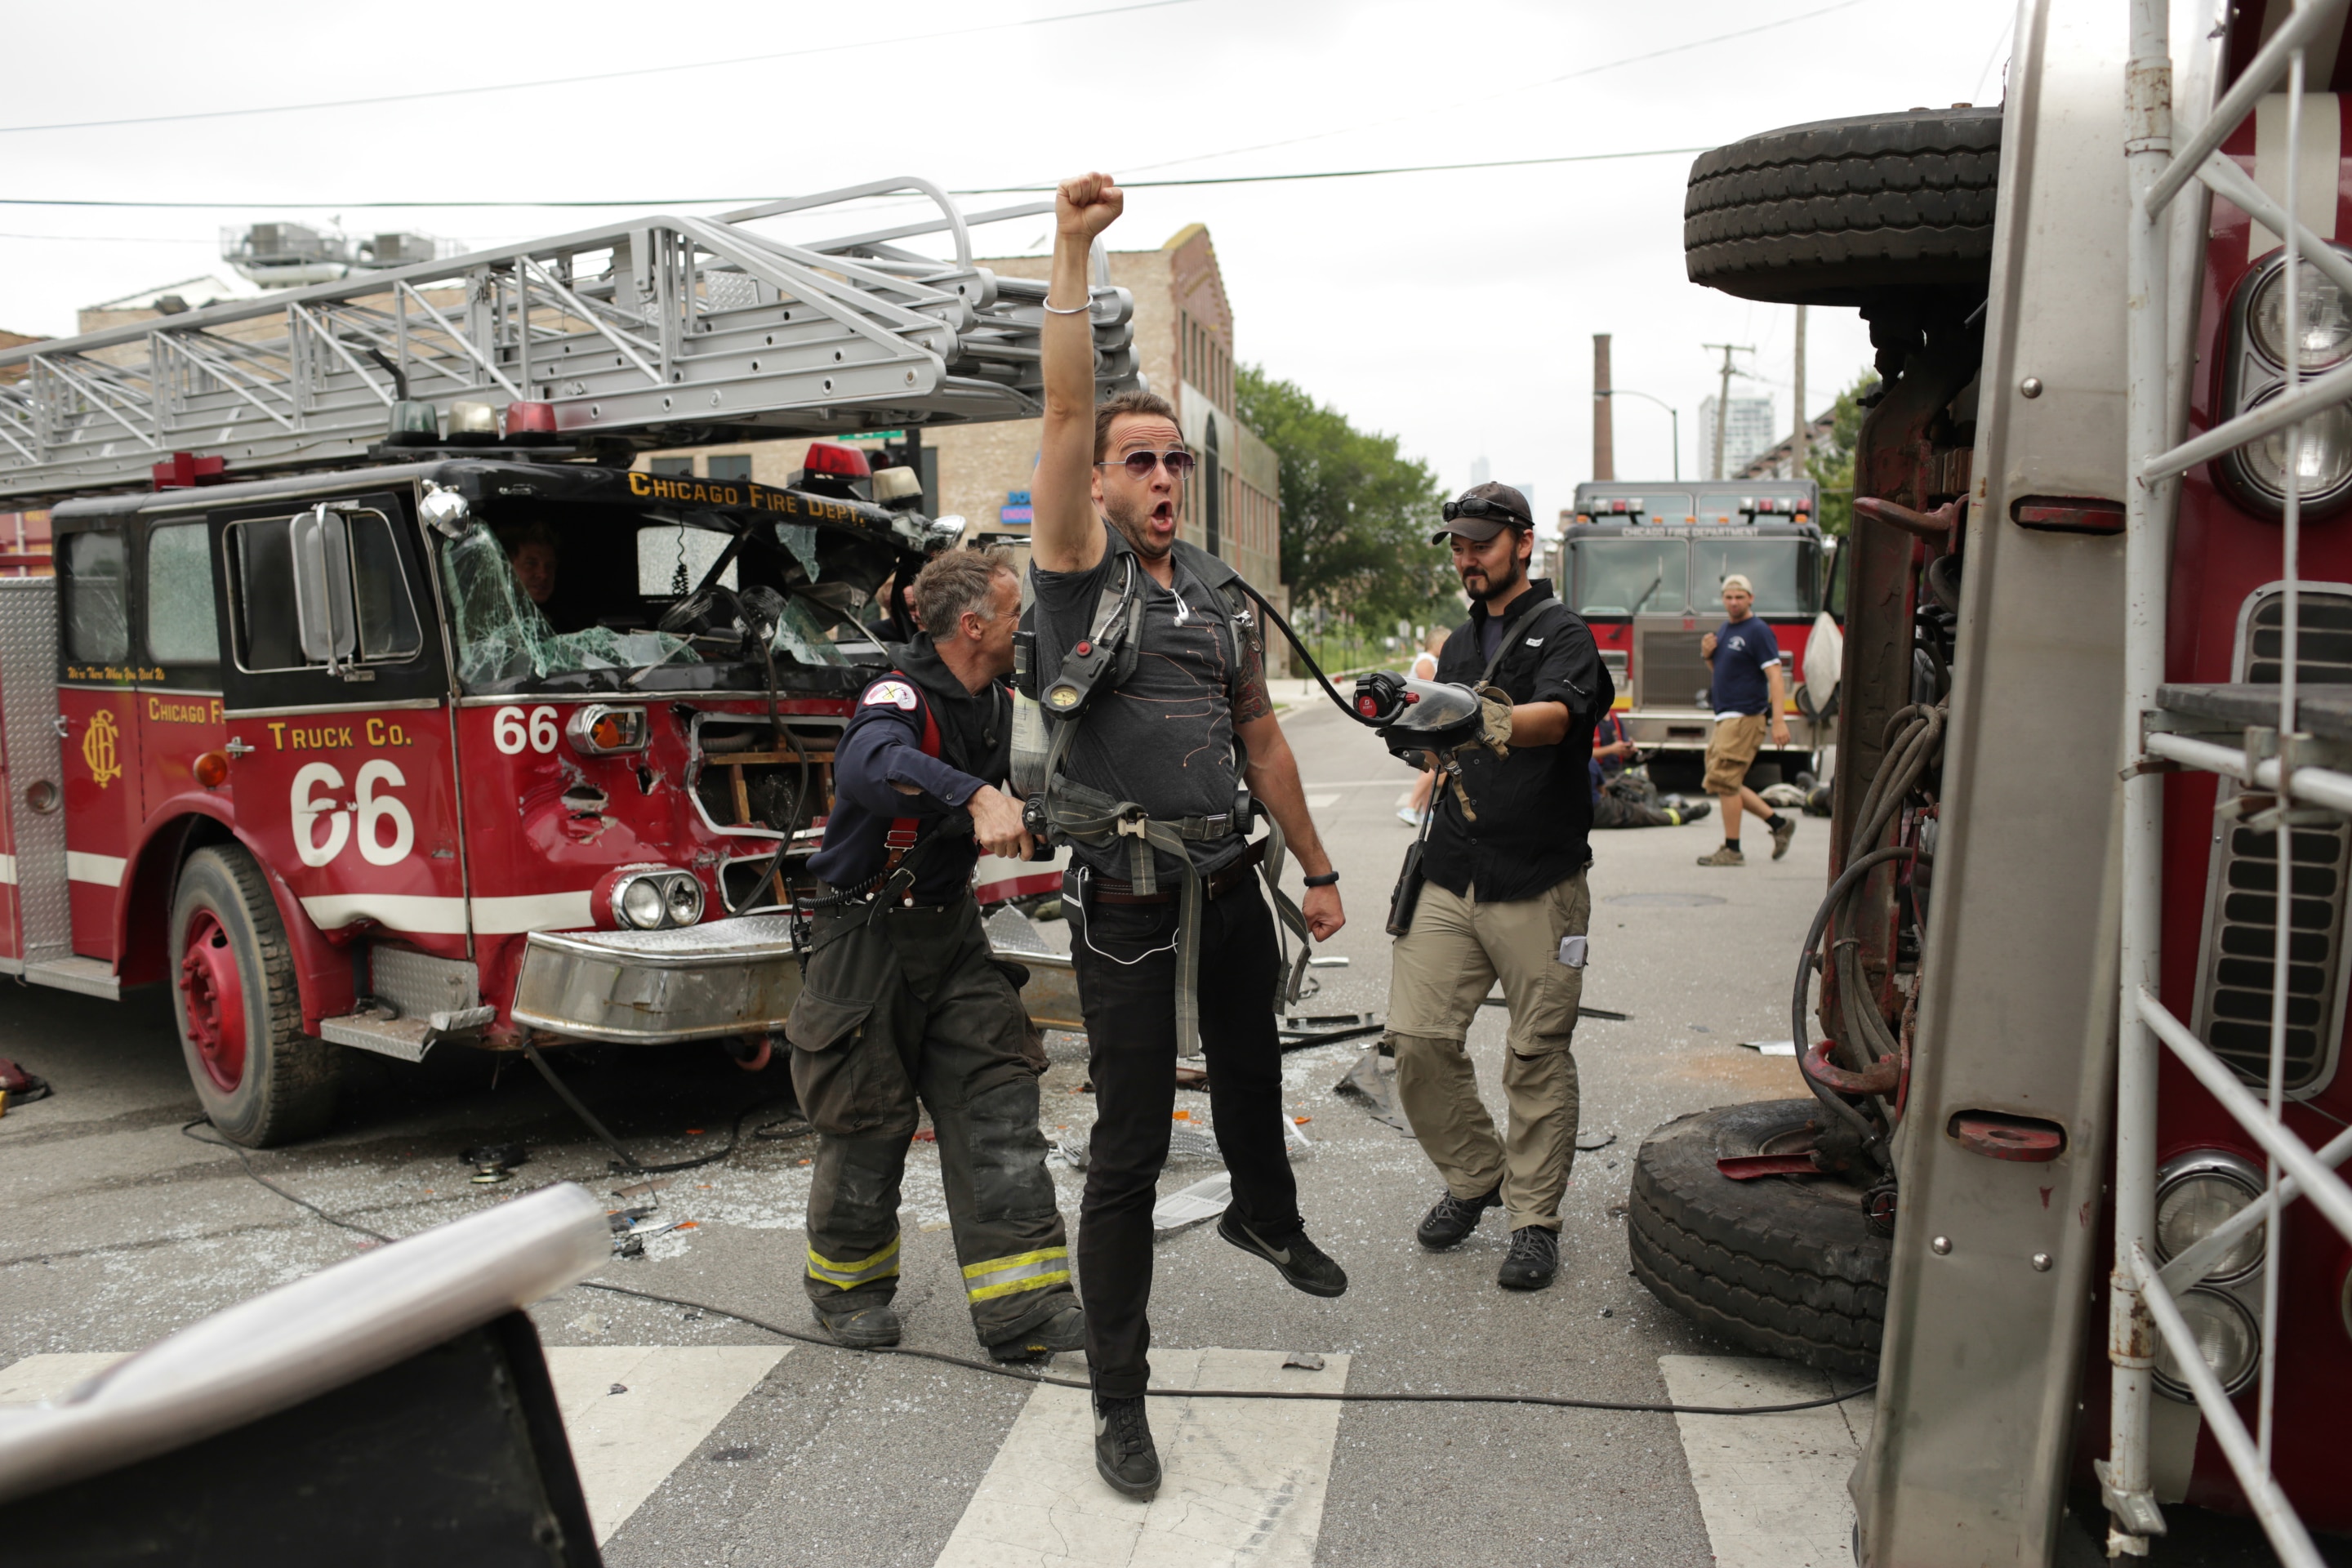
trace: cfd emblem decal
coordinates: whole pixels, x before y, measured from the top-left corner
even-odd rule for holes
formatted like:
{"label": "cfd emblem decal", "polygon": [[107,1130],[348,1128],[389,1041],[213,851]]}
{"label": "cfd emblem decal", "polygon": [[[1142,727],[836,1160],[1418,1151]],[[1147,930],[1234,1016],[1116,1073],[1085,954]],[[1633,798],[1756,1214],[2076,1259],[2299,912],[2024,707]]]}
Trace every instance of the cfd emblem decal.
{"label": "cfd emblem decal", "polygon": [[918,696],[908,684],[897,679],[887,679],[877,683],[868,690],[864,700],[864,706],[894,705],[904,710],[913,710],[918,705]]}
{"label": "cfd emblem decal", "polygon": [[110,711],[100,710],[92,718],[80,750],[90,771],[93,783],[102,789],[121,773],[117,745],[118,723]]}

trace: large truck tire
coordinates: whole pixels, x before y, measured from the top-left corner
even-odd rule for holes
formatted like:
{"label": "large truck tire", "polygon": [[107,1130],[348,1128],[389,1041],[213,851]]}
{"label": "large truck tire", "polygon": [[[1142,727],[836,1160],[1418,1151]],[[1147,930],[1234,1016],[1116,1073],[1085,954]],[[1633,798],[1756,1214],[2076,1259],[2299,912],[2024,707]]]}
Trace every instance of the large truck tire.
{"label": "large truck tire", "polygon": [[1716,1169],[1718,1157],[1770,1152],[1794,1143],[1821,1106],[1811,1099],[1724,1107],[1683,1117],[1652,1132],[1636,1157],[1627,1215],[1633,1272],[1658,1299],[1702,1328],[1737,1344],[1857,1381],[1875,1375],[1892,1246],[1868,1231],[1857,1189],[1833,1178],[1774,1176],[1735,1182]]}
{"label": "large truck tire", "polygon": [[2002,110],[1995,107],[1919,110],[1811,123],[1764,133],[1706,153],[1692,166],[1685,199],[1685,246],[1689,280],[1743,298],[1774,303],[1860,306],[1893,291],[1927,289],[1984,291],[1990,277]]}
{"label": "large truck tire", "polygon": [[196,850],[181,868],[171,917],[170,973],[184,1057],[205,1115],[225,1137],[245,1147],[260,1148],[307,1139],[324,1131],[332,1116],[342,1057],[340,1048],[304,1035],[296,974],[283,924],[264,875],[247,850],[233,844]]}

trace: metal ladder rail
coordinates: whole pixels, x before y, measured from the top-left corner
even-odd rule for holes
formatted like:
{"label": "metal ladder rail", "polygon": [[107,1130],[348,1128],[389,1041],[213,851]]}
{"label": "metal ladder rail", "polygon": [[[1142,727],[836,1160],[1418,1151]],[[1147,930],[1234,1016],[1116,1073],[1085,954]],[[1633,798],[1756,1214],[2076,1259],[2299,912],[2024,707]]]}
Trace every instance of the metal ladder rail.
{"label": "metal ladder rail", "polygon": [[[961,422],[1034,415],[1041,393],[1034,343],[1044,318],[1026,279],[1001,279],[970,265],[970,225],[1049,210],[1035,203],[964,216],[935,185],[897,179],[746,209],[723,219],[657,216],[26,346],[0,355],[32,371],[19,385],[0,385],[0,497],[144,482],[147,465],[170,449],[215,447],[242,470],[360,457],[382,437],[391,379],[362,360],[373,348],[414,378],[411,395],[436,403],[484,394],[555,402],[566,435],[640,434],[667,425],[679,444],[694,444],[697,426],[719,426],[723,439],[743,427],[820,433],[887,423]],[[740,223],[912,188],[940,206],[940,216],[800,246],[740,226]],[[1108,388],[1133,383],[1132,300],[1106,286],[1094,290],[1098,381]],[[955,243],[954,262],[903,251],[887,240],[945,231]]]}
{"label": "metal ladder rail", "polygon": [[[2162,796],[2157,760],[2232,774],[2311,805],[2352,815],[2352,779],[2156,729],[2179,479],[2186,470],[2273,431],[2291,427],[2309,411],[2352,396],[2352,375],[2334,372],[2304,384],[2291,363],[2286,390],[2271,404],[2182,441],[2204,224],[2167,210],[2196,182],[2242,205],[2284,238],[2286,320],[2300,321],[2300,268],[2307,258],[2339,280],[2352,268],[2218,153],[2222,142],[2284,78],[2289,96],[2287,190],[2296,185],[2305,46],[2344,6],[2345,0],[2297,0],[2293,15],[2174,148],[2167,0],[2131,0],[2126,154],[2131,205],[2127,238],[2127,427],[2126,684],[2134,755],[2126,759],[2116,1159],[2116,1262],[2111,1279],[2109,1352],[2112,1373],[2110,1453],[2097,1467],[2110,1514],[2109,1555],[2143,1555],[2164,1524],[2151,1489],[2148,1424],[2155,1347],[2166,1343],[2273,1547],[2293,1568],[2320,1568],[2321,1559],[2272,1472],[2281,1224],[2269,1223],[2256,1430],[2252,1436],[2204,1359],[2154,1256],[2158,1047],[2171,1051],[2267,1154],[2268,1190],[2258,1206],[2274,1217],[2282,1207],[2281,1168],[2337,1229],[2352,1238],[2352,1190],[2281,1121],[2289,944],[2274,942],[2269,1083],[2260,1100],[2158,997],[2161,939]],[[2300,506],[2291,480],[2283,533],[2285,595],[2279,734],[2294,733]],[[2289,931],[2291,878],[2280,877],[2278,930]],[[2290,865],[2293,823],[2283,813],[2274,826]],[[2193,41],[2209,70],[2219,43]]]}

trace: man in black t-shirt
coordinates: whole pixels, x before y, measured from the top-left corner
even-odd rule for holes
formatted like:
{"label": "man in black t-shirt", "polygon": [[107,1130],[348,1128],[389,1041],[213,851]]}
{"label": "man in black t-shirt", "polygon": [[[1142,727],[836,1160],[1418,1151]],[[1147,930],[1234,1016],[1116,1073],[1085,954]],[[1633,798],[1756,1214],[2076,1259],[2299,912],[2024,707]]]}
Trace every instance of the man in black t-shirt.
{"label": "man in black t-shirt", "polygon": [[[1045,404],[1032,533],[1038,682],[1048,711],[1076,710],[1076,718],[1050,720],[1064,756],[1063,784],[1048,783],[1045,803],[1097,801],[1119,827],[1076,834],[1064,897],[1097,1109],[1078,1231],[1079,1287],[1085,1303],[1098,1474],[1127,1495],[1150,1495],[1160,1471],[1145,1414],[1155,1187],[1167,1153],[1187,973],[1214,979],[1197,987],[1199,1045],[1207,1060],[1215,1135],[1233,1180],[1233,1199],[1217,1229],[1228,1242],[1267,1261],[1295,1288],[1322,1297],[1343,1292],[1346,1274],[1306,1236],[1287,1158],[1274,1000],[1279,983],[1276,928],[1253,871],[1266,847],[1234,831],[1237,787],[1244,781],[1306,872],[1305,927],[1319,942],[1344,923],[1334,872],[1312,826],[1295,763],[1265,693],[1253,618],[1237,614],[1232,567],[1177,538],[1182,490],[1193,466],[1172,406],[1149,393],[1127,393],[1097,408],[1087,279],[1090,244],[1119,213],[1124,197],[1108,175],[1088,174],[1061,184],[1043,346]],[[1115,602],[1141,609],[1128,636],[1140,650],[1127,672],[1115,662],[1084,700],[1052,701],[1072,671],[1087,672],[1108,591]]]}
{"label": "man in black t-shirt", "polygon": [[[1572,1161],[1580,1100],[1570,1042],[1580,1001],[1590,902],[1585,879],[1592,811],[1590,769],[1595,723],[1613,703],[1614,689],[1587,625],[1555,599],[1548,582],[1527,575],[1534,529],[1524,496],[1509,485],[1481,484],[1445,507],[1442,532],[1472,604],[1469,620],[1444,645],[1435,679],[1478,688],[1489,709],[1489,733],[1507,732],[1498,754],[1469,748],[1458,754],[1459,777],[1440,784],[1422,863],[1426,883],[1393,955],[1388,1022],[1401,1101],[1419,1142],[1444,1178],[1447,1190],[1417,1227],[1422,1246],[1441,1251],[1466,1238],[1489,1206],[1506,1209],[1512,1240],[1497,1278],[1504,1289],[1541,1289],[1557,1275],[1559,1209]],[[1469,1025],[1498,976],[1510,1016],[1503,1077],[1509,1111],[1508,1138],[1497,1136],[1464,1046]]]}

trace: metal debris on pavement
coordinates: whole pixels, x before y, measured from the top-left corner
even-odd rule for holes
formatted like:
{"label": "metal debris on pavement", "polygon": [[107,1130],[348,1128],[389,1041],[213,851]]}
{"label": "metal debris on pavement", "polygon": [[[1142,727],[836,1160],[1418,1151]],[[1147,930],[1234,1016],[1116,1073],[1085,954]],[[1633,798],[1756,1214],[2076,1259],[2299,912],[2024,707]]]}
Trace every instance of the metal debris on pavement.
{"label": "metal debris on pavement", "polygon": [[1409,1134],[1412,1131],[1410,1123],[1395,1098],[1393,1083],[1393,1058],[1384,1057],[1376,1046],[1367,1051],[1332,1089],[1335,1093],[1352,1095],[1363,1100],[1373,1118]]}
{"label": "metal debris on pavement", "polygon": [[1282,1049],[1286,1052],[1380,1033],[1386,1027],[1382,1015],[1365,1012],[1330,1015],[1293,1015],[1281,1017],[1278,1031]]}
{"label": "metal debris on pavement", "polygon": [[1220,1215],[1230,1204],[1232,1185],[1230,1173],[1222,1173],[1192,1184],[1158,1201],[1152,1212],[1154,1232],[1162,1237]]}
{"label": "metal debris on pavement", "polygon": [[1578,1132],[1575,1142],[1575,1148],[1580,1152],[1595,1152],[1607,1147],[1616,1142],[1616,1133],[1585,1130]]}
{"label": "metal debris on pavement", "polygon": [[1743,1041],[1738,1043],[1743,1047],[1756,1051],[1764,1056],[1793,1057],[1797,1054],[1793,1040],[1772,1040],[1769,1041]]}
{"label": "metal debris on pavement", "polygon": [[1297,1368],[1312,1371],[1324,1371],[1327,1363],[1323,1356],[1315,1352],[1293,1352],[1286,1355],[1283,1364],[1286,1368]]}

